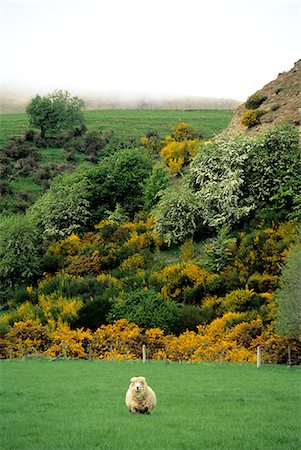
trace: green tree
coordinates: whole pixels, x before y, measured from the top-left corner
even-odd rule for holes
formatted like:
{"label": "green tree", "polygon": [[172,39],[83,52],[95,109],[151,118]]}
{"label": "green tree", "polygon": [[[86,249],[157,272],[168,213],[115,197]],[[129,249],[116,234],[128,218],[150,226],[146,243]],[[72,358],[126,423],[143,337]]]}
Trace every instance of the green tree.
{"label": "green tree", "polygon": [[248,148],[242,137],[224,136],[219,136],[214,141],[203,146],[200,151],[191,163],[189,177],[189,185],[194,191],[199,203],[199,207],[204,225],[217,229],[224,226],[230,226],[238,222],[243,218],[247,217],[254,206],[253,197],[245,195],[244,188],[245,181],[244,166],[248,158]]}
{"label": "green tree", "polygon": [[182,243],[194,234],[197,228],[199,220],[199,206],[198,201],[193,191],[186,187],[182,187],[176,190],[170,189],[166,190],[159,203],[154,211],[155,224],[154,229],[155,233],[169,246]]}
{"label": "green tree", "polygon": [[153,162],[149,154],[145,150],[129,149],[120,150],[110,157],[102,159],[98,165],[89,171],[87,175],[90,183],[89,194],[89,198],[91,206],[92,220],[94,224],[105,217],[107,211],[114,211],[118,203],[126,214],[132,218],[137,211],[142,208],[144,204],[143,183],[148,177],[152,170]]}
{"label": "green tree", "polygon": [[72,174],[65,174],[54,179],[49,190],[44,195],[38,199],[28,212],[28,216],[32,218],[38,227],[42,232],[43,237],[46,242],[62,239],[68,236],[73,232],[86,225],[90,217],[90,204],[88,200],[88,189],[89,183],[82,172],[76,173]]}
{"label": "green tree", "polygon": [[29,284],[37,277],[40,272],[40,251],[41,247],[40,237],[37,229],[32,221],[28,217],[21,215],[13,215],[2,220],[0,224],[0,291],[2,295],[11,288],[24,283]]}
{"label": "green tree", "polygon": [[162,196],[165,189],[168,187],[170,178],[166,169],[158,164],[154,166],[152,171],[149,176],[145,181],[143,185],[144,201],[145,210],[149,211],[156,205]]}
{"label": "green tree", "polygon": [[300,275],[301,261],[301,244],[292,249],[286,263],[281,276],[281,281],[282,285],[276,293],[276,301],[278,305],[278,316],[276,320],[276,331],[281,335],[287,335],[293,337],[300,337],[301,333],[301,279]]}
{"label": "green tree", "polygon": [[256,138],[248,143],[248,159],[245,166],[245,195],[250,196],[254,199],[257,208],[292,211],[294,207],[294,202],[297,195],[300,195],[301,187],[301,148],[298,142],[298,131],[290,125],[284,124],[273,128],[263,135]]}
{"label": "green tree", "polygon": [[109,322],[124,318],[144,329],[155,328],[161,328],[167,333],[171,332],[177,327],[180,314],[178,306],[173,302],[165,300],[162,295],[152,290],[138,289],[134,291],[127,293],[121,298],[117,299],[108,316]]}
{"label": "green tree", "polygon": [[42,97],[39,95],[32,99],[27,106],[26,111],[29,117],[30,125],[35,128],[39,128],[43,139],[47,134],[51,134],[62,131],[73,129],[78,126],[82,126],[84,122],[82,109],[84,105],[84,101],[77,97],[72,97],[68,91],[59,90]]}

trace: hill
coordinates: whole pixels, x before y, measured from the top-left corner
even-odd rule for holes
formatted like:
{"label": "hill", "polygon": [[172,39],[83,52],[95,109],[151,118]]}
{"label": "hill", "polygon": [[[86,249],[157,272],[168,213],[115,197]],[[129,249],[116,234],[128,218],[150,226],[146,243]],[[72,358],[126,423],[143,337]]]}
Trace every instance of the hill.
{"label": "hill", "polygon": [[280,123],[290,123],[297,127],[301,132],[301,59],[295,63],[293,68],[287,72],[280,73],[277,78],[252,95],[265,99],[260,106],[261,115],[259,124],[249,128],[241,124],[241,120],[243,116],[248,110],[245,103],[241,105],[237,108],[229,125],[226,131],[252,135],[262,133],[273,126]]}
{"label": "hill", "polygon": [[[166,98],[162,97],[155,98],[122,96],[102,95],[96,93],[78,94],[85,102],[85,110],[114,110],[118,109],[143,110],[198,110],[202,109],[219,110],[234,110],[240,103],[238,100],[225,98],[203,97],[170,97]],[[1,90],[0,103],[0,114],[12,114],[25,112],[26,106],[30,100],[37,94],[26,90],[10,88],[4,86]]]}

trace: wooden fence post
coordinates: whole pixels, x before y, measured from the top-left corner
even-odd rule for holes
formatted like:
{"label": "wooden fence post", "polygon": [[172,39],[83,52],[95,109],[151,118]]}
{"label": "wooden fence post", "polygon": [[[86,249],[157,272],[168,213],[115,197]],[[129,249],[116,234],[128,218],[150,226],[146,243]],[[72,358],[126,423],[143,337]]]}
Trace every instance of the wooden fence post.
{"label": "wooden fence post", "polygon": [[63,358],[67,359],[67,354],[66,345],[65,341],[62,341],[61,346],[62,344],[62,352]]}
{"label": "wooden fence post", "polygon": [[128,344],[126,344],[126,362],[128,362],[129,352],[128,348]]}
{"label": "wooden fence post", "polygon": [[144,364],[146,361],[146,346],[144,343],[142,346],[142,360]]}
{"label": "wooden fence post", "polygon": [[291,348],[289,344],[288,349],[288,366],[291,366]]}
{"label": "wooden fence post", "polygon": [[23,345],[22,340],[19,341],[19,345],[20,353],[21,357],[23,357],[23,352],[24,354],[23,349]]}
{"label": "wooden fence post", "polygon": [[91,360],[93,359],[92,348],[92,346],[90,342],[88,345],[88,359]]}
{"label": "wooden fence post", "polygon": [[191,347],[189,353],[190,360],[190,364],[192,364],[192,355],[193,351]]}
{"label": "wooden fence post", "polygon": [[260,368],[261,362],[261,350],[259,345],[257,348],[257,368]]}
{"label": "wooden fence post", "polygon": [[110,345],[110,350],[111,360],[115,359],[114,358],[113,353],[113,348],[111,343]]}

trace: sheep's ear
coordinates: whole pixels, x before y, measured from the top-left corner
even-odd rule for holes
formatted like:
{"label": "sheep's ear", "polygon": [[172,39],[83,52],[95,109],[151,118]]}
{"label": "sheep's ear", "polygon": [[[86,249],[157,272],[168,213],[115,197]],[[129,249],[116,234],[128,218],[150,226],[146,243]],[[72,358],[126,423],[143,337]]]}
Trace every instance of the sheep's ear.
{"label": "sheep's ear", "polygon": [[130,381],[130,382],[134,382],[136,378],[137,377],[132,377]]}

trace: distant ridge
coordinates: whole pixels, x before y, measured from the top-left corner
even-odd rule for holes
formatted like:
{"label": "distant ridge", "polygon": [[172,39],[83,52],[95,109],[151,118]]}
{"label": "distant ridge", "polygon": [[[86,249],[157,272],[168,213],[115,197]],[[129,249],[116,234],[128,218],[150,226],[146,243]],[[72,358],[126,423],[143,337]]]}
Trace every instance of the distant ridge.
{"label": "distant ridge", "polygon": [[217,98],[205,97],[184,97],[164,99],[149,99],[145,98],[124,100],[116,98],[104,98],[106,97],[91,98],[83,97],[86,104],[86,109],[141,109],[147,110],[151,109],[164,110],[195,110],[202,109],[225,110],[233,110],[242,102],[232,99]]}
{"label": "distant ridge", "polygon": [[[116,96],[107,96],[94,94],[84,95],[76,94],[72,92],[72,95],[79,95],[85,102],[85,109],[91,110],[120,109],[136,109],[147,110],[151,109],[174,110],[196,110],[201,109],[224,110],[233,110],[242,102],[232,99],[205,97],[174,97],[166,98],[162,97],[156,99],[144,97],[138,98],[124,98]],[[30,100],[36,95],[30,92],[3,88],[0,97],[0,114],[20,113],[25,112],[26,106]]]}

